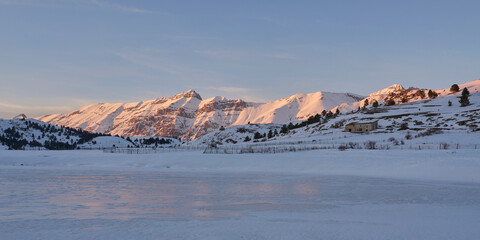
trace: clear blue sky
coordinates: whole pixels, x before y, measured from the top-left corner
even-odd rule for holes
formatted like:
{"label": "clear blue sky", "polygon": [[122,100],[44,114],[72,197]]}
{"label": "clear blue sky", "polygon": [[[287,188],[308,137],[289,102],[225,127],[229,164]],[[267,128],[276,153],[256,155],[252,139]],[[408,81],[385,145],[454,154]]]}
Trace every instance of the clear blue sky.
{"label": "clear blue sky", "polygon": [[480,1],[387,1],[280,1],[177,1],[55,0],[0,0],[0,117],[7,118],[23,112],[32,117],[47,113],[67,112],[87,104],[101,102],[130,102],[170,96],[193,88],[205,98],[217,95],[254,101],[273,100],[301,92],[329,91],[367,94],[395,83],[428,88],[447,88],[453,83],[461,83],[480,78]]}

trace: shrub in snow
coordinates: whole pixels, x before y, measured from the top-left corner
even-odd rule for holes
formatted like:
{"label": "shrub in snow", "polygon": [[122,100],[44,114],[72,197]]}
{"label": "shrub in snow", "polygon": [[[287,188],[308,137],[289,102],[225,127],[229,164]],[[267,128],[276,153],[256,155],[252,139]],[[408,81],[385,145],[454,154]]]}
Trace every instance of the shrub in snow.
{"label": "shrub in snow", "polygon": [[440,149],[448,149],[449,148],[449,144],[447,143],[443,143],[445,142],[441,143],[440,144]]}
{"label": "shrub in snow", "polygon": [[390,106],[395,105],[395,100],[394,99],[390,99],[386,101],[385,106]]}
{"label": "shrub in snow", "polygon": [[450,89],[451,92],[458,92],[459,90],[459,86],[457,84],[453,84]]}
{"label": "shrub in snow", "polygon": [[406,122],[404,122],[400,124],[399,130],[403,130],[410,129],[408,127],[408,123]]}
{"label": "shrub in snow", "polygon": [[376,149],[376,142],[374,141],[368,141],[364,143],[365,147],[365,149],[369,149],[371,150]]}
{"label": "shrub in snow", "polygon": [[408,131],[405,137],[405,139],[409,140],[413,138],[412,137],[410,133]]}

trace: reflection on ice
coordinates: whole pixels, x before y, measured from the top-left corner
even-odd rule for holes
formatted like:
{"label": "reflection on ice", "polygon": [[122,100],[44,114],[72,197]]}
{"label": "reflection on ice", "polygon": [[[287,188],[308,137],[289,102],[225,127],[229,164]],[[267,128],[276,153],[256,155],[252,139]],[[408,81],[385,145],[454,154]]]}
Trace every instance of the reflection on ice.
{"label": "reflection on ice", "polygon": [[107,219],[126,220],[134,218],[150,218],[170,220],[215,220],[241,217],[251,212],[262,211],[317,211],[323,208],[339,207],[343,205],[376,204],[403,204],[407,203],[424,204],[479,204],[480,188],[475,185],[424,183],[368,178],[333,176],[298,176],[255,174],[210,174],[131,172],[72,171],[65,172],[30,170],[0,170],[0,218],[5,219]]}

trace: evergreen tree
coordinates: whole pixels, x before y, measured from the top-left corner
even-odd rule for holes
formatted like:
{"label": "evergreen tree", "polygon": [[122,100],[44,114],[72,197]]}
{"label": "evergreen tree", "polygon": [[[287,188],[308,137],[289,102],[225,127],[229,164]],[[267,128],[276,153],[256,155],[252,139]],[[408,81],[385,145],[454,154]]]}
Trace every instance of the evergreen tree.
{"label": "evergreen tree", "polygon": [[459,86],[457,84],[453,84],[450,89],[451,92],[458,92],[459,90]]}
{"label": "evergreen tree", "polygon": [[284,124],[281,128],[280,133],[284,134],[288,133],[288,128],[286,124]]}
{"label": "evergreen tree", "polygon": [[248,136],[246,136],[244,140],[244,142],[252,141],[251,140],[249,136]]}
{"label": "evergreen tree", "polygon": [[395,105],[395,100],[391,99],[389,99],[385,104],[386,106],[390,106]]}
{"label": "evergreen tree", "polygon": [[461,107],[464,107],[470,105],[469,96],[470,94],[468,90],[466,89],[468,88],[464,88],[464,90],[463,90],[459,101],[461,105]]}
{"label": "evergreen tree", "polygon": [[437,97],[438,95],[435,91],[429,90],[427,96],[428,94],[428,97],[433,99]]}
{"label": "evergreen tree", "polygon": [[321,112],[322,116],[325,116],[327,114],[326,110],[324,110]]}
{"label": "evergreen tree", "polygon": [[259,139],[263,137],[263,135],[261,133],[257,132],[256,131],[253,138],[255,139]]}
{"label": "evergreen tree", "polygon": [[452,106],[452,102],[450,101],[448,101],[448,106]]}
{"label": "evergreen tree", "polygon": [[336,113],[334,114],[339,115],[340,113],[340,112],[338,108],[336,109]]}
{"label": "evergreen tree", "polygon": [[268,136],[269,139],[273,137],[273,133],[271,129],[270,131],[269,129]]}
{"label": "evergreen tree", "polygon": [[374,101],[372,105],[375,109],[376,108],[378,107],[378,102],[376,101]]}

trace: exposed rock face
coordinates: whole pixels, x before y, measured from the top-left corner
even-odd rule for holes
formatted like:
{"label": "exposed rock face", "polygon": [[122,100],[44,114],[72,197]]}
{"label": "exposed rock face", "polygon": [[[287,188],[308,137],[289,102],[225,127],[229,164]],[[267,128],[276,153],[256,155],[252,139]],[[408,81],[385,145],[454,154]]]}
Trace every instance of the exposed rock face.
{"label": "exposed rock face", "polygon": [[80,128],[88,131],[106,133],[123,136],[148,136],[171,137],[187,139],[193,139],[224,127],[247,124],[248,122],[255,123],[278,123],[307,118],[325,110],[329,110],[342,103],[351,103],[363,98],[354,94],[318,92],[307,94],[297,94],[290,97],[263,104],[256,104],[248,103],[242,100],[235,100],[218,97],[202,100],[201,96],[192,90],[167,98],[159,98],[147,101],[131,103],[104,103],[89,105],[66,115],[58,114],[43,116],[37,119],[45,122],[75,128]]}
{"label": "exposed rock face", "polygon": [[212,131],[216,130],[222,126],[228,126],[248,104],[241,100],[231,100],[218,97],[202,101],[201,95],[192,90],[168,98],[159,98],[148,101],[132,103],[105,103],[89,105],[66,115],[61,114],[49,115],[38,118],[39,120],[54,124],[83,129],[89,131],[96,132],[109,133],[113,135],[130,136],[156,136],[182,138],[194,138]]}

